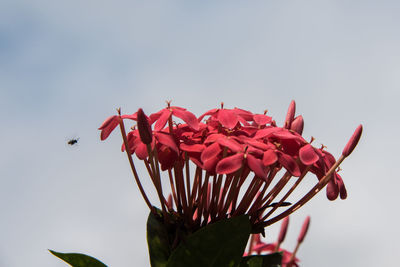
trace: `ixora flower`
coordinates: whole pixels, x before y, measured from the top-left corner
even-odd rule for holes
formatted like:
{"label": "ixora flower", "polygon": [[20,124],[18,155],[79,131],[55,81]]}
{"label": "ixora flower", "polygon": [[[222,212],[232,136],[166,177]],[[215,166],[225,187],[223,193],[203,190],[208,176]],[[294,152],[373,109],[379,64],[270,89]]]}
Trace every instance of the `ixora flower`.
{"label": "ixora flower", "polygon": [[[323,146],[317,147],[302,137],[304,117],[295,115],[296,104],[291,101],[284,123],[281,127],[265,112],[259,115],[239,108],[227,109],[222,103],[220,108],[212,109],[197,117],[185,108],[173,106],[168,101],[166,108],[147,116],[142,109],[131,115],[122,115],[119,108],[117,114],[106,119],[99,129],[101,140],[105,140],[118,125],[124,141],[121,150],[126,152],[132,172],[140,192],[150,211],[147,226],[147,235],[151,265],[155,267],[162,266],[269,266],[275,264],[286,266],[296,266],[298,259],[279,248],[285,234],[272,246],[252,239],[248,256],[242,256],[250,235],[255,236],[263,235],[266,227],[287,217],[306,203],[327,185],[327,196],[330,200],[347,198],[347,192],[342,179],[337,172],[340,164],[350,155],[360,138],[362,131],[361,124],[356,130],[345,147],[342,154],[337,160]],[[159,200],[158,209],[148,198],[137,172],[133,155],[143,163],[153,184]],[[295,199],[289,198],[308,174],[315,174],[315,186],[297,195],[302,197]],[[272,248],[275,256],[269,259],[250,254],[255,251],[267,251]],[[124,128],[127,121],[133,122],[128,133]]]}

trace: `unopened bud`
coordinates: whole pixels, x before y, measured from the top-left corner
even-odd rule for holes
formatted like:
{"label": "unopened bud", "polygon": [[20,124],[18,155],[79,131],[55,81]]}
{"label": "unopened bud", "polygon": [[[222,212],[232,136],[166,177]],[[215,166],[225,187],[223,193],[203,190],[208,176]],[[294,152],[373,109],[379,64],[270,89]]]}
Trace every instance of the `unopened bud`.
{"label": "unopened bud", "polygon": [[292,100],[289,106],[287,114],[285,119],[285,123],[284,127],[290,129],[291,125],[292,122],[294,118],[296,105],[294,100]]}
{"label": "unopened bud", "polygon": [[284,218],[282,223],[281,226],[279,235],[278,240],[278,242],[279,244],[283,242],[285,238],[287,231],[289,220],[289,216],[288,216]]}
{"label": "unopened bud", "polygon": [[310,223],[310,216],[307,216],[307,217],[304,222],[300,233],[298,239],[298,243],[302,243],[308,230]]}
{"label": "unopened bud", "polygon": [[152,132],[151,127],[146,116],[141,108],[139,108],[139,109],[137,112],[137,125],[141,141],[145,144],[150,144],[152,141]]}
{"label": "unopened bud", "polygon": [[360,124],[355,131],[348,142],[343,151],[342,154],[345,157],[349,156],[352,152],[356,146],[361,136],[362,132],[362,125]]}
{"label": "unopened bud", "polygon": [[290,129],[295,132],[296,132],[301,135],[302,135],[303,130],[304,126],[304,121],[302,116],[300,115],[299,115],[292,121]]}

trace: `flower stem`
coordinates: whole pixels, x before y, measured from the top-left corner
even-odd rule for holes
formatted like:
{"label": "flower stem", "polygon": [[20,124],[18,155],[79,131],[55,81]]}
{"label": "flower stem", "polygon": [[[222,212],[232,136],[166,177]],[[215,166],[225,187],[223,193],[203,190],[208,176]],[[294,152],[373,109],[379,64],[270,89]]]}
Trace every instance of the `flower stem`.
{"label": "flower stem", "polygon": [[289,215],[301,207],[306,203],[314,196],[324,187],[325,187],[332,177],[333,173],[336,169],[342,162],[345,158],[344,156],[341,156],[337,162],[333,165],[322,179],[304,196],[297,202],[285,211],[273,218],[263,223],[264,228],[265,227],[274,223],[280,220]]}
{"label": "flower stem", "polygon": [[121,132],[122,137],[124,142],[125,148],[126,153],[136,182],[139,189],[142,195],[142,196],[150,210],[152,211],[152,213],[156,214],[156,210],[155,209],[151,204],[143,188],[137,173],[131,154],[128,142],[127,140],[125,128],[120,113],[120,109],[119,112],[119,124]]}

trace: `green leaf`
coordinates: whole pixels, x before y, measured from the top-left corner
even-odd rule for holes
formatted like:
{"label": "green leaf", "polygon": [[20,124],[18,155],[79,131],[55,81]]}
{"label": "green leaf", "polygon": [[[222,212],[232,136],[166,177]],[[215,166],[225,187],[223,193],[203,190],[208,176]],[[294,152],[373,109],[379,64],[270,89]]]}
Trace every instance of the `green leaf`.
{"label": "green leaf", "polygon": [[69,264],[74,267],[106,267],[108,266],[104,264],[98,260],[90,256],[78,253],[62,253],[49,250],[52,254],[61,259]]}
{"label": "green leaf", "polygon": [[182,240],[180,244],[172,253],[168,261],[167,267],[205,267],[235,267],[239,265],[250,234],[251,226],[248,216],[244,215],[228,219],[222,220],[202,228],[196,232],[190,235],[184,240]]}
{"label": "green leaf", "polygon": [[256,255],[243,257],[241,263],[240,262],[240,267],[279,267],[281,266],[282,258],[282,254],[278,252],[266,255]]}
{"label": "green leaf", "polygon": [[168,232],[167,229],[159,217],[150,212],[147,222],[147,240],[149,251],[150,258],[150,262],[152,267],[166,267],[168,259],[171,253],[169,242]]}

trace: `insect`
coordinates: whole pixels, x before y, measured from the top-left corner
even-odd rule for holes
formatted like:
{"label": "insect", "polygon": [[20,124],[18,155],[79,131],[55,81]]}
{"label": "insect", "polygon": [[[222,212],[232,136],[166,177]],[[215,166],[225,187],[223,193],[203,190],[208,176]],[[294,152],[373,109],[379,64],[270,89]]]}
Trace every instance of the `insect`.
{"label": "insect", "polygon": [[73,146],[77,144],[79,140],[79,138],[74,138],[67,141],[67,143],[68,145]]}

